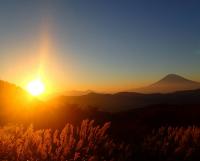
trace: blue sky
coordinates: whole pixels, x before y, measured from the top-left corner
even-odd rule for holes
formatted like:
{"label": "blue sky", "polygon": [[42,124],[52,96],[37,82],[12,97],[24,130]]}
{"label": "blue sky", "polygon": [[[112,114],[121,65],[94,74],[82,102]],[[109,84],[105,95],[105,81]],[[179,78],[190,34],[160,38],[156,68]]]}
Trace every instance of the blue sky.
{"label": "blue sky", "polygon": [[[197,0],[142,0],[135,1],[99,0],[85,0],[87,1],[63,0],[2,0],[0,7],[0,69],[0,78],[21,85],[27,79],[36,76],[42,62],[43,70],[43,77],[51,82],[51,85],[56,86],[61,89],[80,89],[113,90],[137,87],[151,83],[170,73],[176,73],[195,80],[200,81],[199,71],[200,57],[200,2]],[[48,52],[41,54],[41,49],[44,45],[48,38]]]}

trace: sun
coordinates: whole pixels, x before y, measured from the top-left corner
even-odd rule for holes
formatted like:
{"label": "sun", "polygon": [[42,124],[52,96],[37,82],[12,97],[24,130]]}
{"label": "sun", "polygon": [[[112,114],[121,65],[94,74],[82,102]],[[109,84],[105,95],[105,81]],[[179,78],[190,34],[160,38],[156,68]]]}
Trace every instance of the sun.
{"label": "sun", "polygon": [[43,94],[45,90],[45,86],[44,83],[39,79],[35,79],[37,80],[32,80],[32,81],[28,83],[26,88],[29,93],[34,96],[38,96],[42,94],[42,92]]}

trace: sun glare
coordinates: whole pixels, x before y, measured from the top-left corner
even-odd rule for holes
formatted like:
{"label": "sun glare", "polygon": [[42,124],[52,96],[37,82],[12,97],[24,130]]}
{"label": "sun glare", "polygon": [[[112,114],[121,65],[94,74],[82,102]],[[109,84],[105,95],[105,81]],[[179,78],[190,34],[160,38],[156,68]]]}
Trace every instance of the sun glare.
{"label": "sun glare", "polygon": [[27,91],[32,95],[34,96],[38,96],[42,94],[45,90],[45,88],[44,83],[39,79],[35,79],[37,80],[34,80],[28,83],[27,87]]}

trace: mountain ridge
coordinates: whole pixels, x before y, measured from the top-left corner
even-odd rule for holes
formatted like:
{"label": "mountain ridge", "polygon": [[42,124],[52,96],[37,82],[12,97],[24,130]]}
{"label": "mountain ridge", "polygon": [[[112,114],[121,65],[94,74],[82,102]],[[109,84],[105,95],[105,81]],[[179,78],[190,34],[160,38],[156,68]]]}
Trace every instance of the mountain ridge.
{"label": "mountain ridge", "polygon": [[155,93],[147,94],[131,92],[121,92],[113,94],[107,94],[91,93],[86,95],[80,96],[61,96],[51,101],[54,101],[63,105],[75,104],[84,107],[97,107],[99,110],[109,112],[116,112],[125,111],[131,109],[141,108],[150,106],[152,105],[163,104],[180,105],[185,104],[189,105],[196,104],[200,105],[200,89],[194,89],[196,90],[176,91],[178,92],[168,93]]}

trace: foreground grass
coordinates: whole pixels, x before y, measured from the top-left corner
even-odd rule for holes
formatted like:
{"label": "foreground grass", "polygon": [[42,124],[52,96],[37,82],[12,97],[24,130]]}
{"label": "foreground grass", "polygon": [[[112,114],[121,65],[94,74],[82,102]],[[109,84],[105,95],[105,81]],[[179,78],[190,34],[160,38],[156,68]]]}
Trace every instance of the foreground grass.
{"label": "foreground grass", "polygon": [[131,155],[131,151],[129,146],[122,143],[116,143],[107,135],[107,131],[110,126],[110,123],[106,123],[102,126],[94,126],[94,121],[84,120],[80,126],[81,127],[75,127],[71,124],[67,124],[61,131],[57,130],[46,129],[38,130],[34,130],[32,125],[26,129],[22,126],[13,125],[11,126],[5,126],[0,128],[0,160],[9,161],[73,161],[122,161],[126,161]]}
{"label": "foreground grass", "polygon": [[151,135],[147,136],[144,141],[141,149],[143,154],[143,160],[165,161],[184,161],[182,160],[189,161],[195,161],[200,160],[200,127],[191,126],[189,127],[162,127],[157,130],[154,130]]}
{"label": "foreground grass", "polygon": [[162,127],[157,130],[155,130],[149,135],[145,137],[144,141],[137,145],[132,145],[134,150],[132,151],[129,145],[115,142],[108,134],[108,130],[110,126],[109,122],[101,126],[94,124],[94,121],[87,120],[83,120],[80,126],[76,127],[71,124],[66,124],[62,130],[56,130],[48,129],[34,130],[32,125],[25,129],[22,125],[14,125],[4,126],[0,128],[0,160],[3,161],[152,161],[200,161],[200,128],[195,126],[189,127]]}

